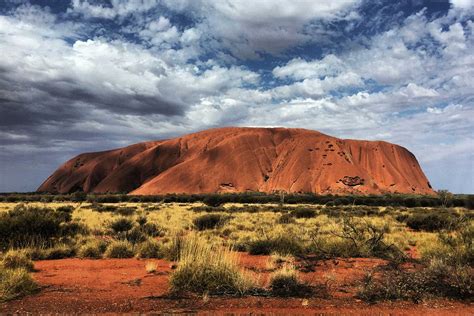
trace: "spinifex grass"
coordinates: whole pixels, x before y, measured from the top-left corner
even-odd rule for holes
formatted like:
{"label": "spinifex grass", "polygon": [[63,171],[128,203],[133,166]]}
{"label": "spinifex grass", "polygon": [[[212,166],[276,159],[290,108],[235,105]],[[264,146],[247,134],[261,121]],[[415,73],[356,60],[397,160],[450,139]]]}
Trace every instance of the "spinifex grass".
{"label": "spinifex grass", "polygon": [[253,286],[253,282],[238,265],[238,260],[237,255],[228,248],[224,248],[214,245],[209,244],[207,240],[191,234],[185,241],[180,253],[180,257],[176,271],[171,276],[170,280],[171,290],[175,292],[183,291],[201,294],[207,293],[212,294],[244,294]]}

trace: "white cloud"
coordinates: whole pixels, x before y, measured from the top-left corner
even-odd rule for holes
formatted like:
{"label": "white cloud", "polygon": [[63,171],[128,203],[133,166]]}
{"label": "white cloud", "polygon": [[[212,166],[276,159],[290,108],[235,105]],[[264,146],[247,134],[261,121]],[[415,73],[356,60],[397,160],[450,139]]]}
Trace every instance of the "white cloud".
{"label": "white cloud", "polygon": [[474,0],[450,0],[450,1],[456,9],[457,8],[465,9],[469,9],[473,7],[474,7]]}

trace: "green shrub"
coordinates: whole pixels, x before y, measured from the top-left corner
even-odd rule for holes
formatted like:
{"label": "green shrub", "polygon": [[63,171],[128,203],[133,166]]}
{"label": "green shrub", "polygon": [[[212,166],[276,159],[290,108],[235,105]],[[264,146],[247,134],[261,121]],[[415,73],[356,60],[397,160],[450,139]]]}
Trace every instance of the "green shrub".
{"label": "green shrub", "polygon": [[120,207],[116,209],[116,213],[117,213],[122,216],[130,216],[134,214],[136,210],[136,207]]}
{"label": "green shrub", "polygon": [[170,287],[173,292],[191,292],[201,294],[207,293],[212,294],[243,294],[251,288],[252,282],[242,271],[238,265],[237,258],[229,249],[223,249],[210,244],[208,241],[196,236],[193,236],[186,239],[180,253],[178,265],[177,269],[173,272],[170,278]]}
{"label": "green shrub", "polygon": [[321,258],[348,257],[376,257],[394,261],[402,261],[407,258],[404,253],[394,245],[386,244],[384,240],[385,230],[377,227],[363,220],[356,220],[350,217],[345,217],[342,221],[341,231],[334,231],[327,235],[320,234],[317,228],[313,233],[311,238],[312,242],[309,248]]}
{"label": "green shrub", "polygon": [[0,302],[6,301],[25,296],[37,292],[39,288],[33,280],[27,270],[22,268],[18,269],[10,269],[0,268]]}
{"label": "green shrub", "polygon": [[268,239],[261,239],[259,240],[255,240],[248,243],[248,250],[249,254],[254,255],[268,255],[272,253],[274,244],[272,240]]}
{"label": "green shrub", "polygon": [[114,241],[108,245],[106,250],[105,253],[105,257],[110,258],[130,258],[134,256],[134,253],[132,244],[127,241]]}
{"label": "green shrub", "polygon": [[312,293],[311,287],[304,283],[299,280],[298,274],[293,265],[288,264],[284,264],[280,269],[275,272],[271,274],[270,281],[270,290],[273,296],[294,297],[307,296]]}
{"label": "green shrub", "polygon": [[133,244],[136,244],[145,241],[148,237],[145,235],[140,227],[133,227],[132,229],[126,232],[120,233],[116,235],[119,237],[125,237],[121,239],[125,239]]}
{"label": "green shrub", "polygon": [[411,215],[406,219],[406,223],[409,228],[416,230],[432,231],[449,230],[456,228],[457,219],[454,215],[446,213],[431,213],[425,214],[420,213]]}
{"label": "green shrub", "polygon": [[278,220],[278,223],[283,224],[288,224],[295,223],[295,221],[294,217],[290,214],[282,214]]}
{"label": "green shrub", "polygon": [[62,232],[61,228],[63,223],[67,222],[71,218],[62,211],[58,211],[48,208],[31,207],[20,204],[10,211],[0,213],[0,247],[6,248],[9,247],[20,248],[35,245],[42,245],[51,243],[54,238],[60,237]]}
{"label": "green shrub", "polygon": [[296,208],[290,213],[296,218],[311,218],[315,217],[316,213],[316,211],[312,209],[306,208]]}
{"label": "green shrub", "polygon": [[164,251],[161,246],[160,243],[152,239],[150,239],[138,245],[137,254],[138,258],[157,258],[159,259],[164,257]]}
{"label": "green shrub", "polygon": [[298,255],[303,253],[304,251],[301,241],[295,237],[285,236],[282,235],[277,237],[255,240],[248,243],[248,250],[249,254],[254,255],[268,255],[274,252],[284,255]]}
{"label": "green shrub", "polygon": [[54,247],[45,249],[43,251],[43,258],[41,259],[48,260],[62,259],[67,258],[74,257],[76,253],[74,248],[70,246],[63,244],[62,245],[58,245]]}
{"label": "green shrub", "polygon": [[193,223],[198,230],[214,229],[215,228],[222,226],[225,222],[229,220],[229,216],[222,214],[207,214],[197,217],[193,220]]}
{"label": "green shrub", "polygon": [[96,239],[90,239],[92,240],[88,240],[78,248],[77,255],[81,258],[93,258],[97,259],[102,257],[102,255],[105,251],[107,245],[104,241]]}
{"label": "green shrub", "polygon": [[22,250],[9,250],[3,257],[1,263],[2,267],[8,269],[15,269],[22,268],[28,271],[33,271],[34,269],[34,265],[27,252],[28,251]]}
{"label": "green shrub", "polygon": [[128,231],[133,228],[133,224],[132,220],[124,217],[120,217],[118,218],[117,218],[110,223],[110,228],[116,233],[124,232]]}
{"label": "green shrub", "polygon": [[222,196],[215,194],[211,195],[206,196],[203,200],[203,203],[207,205],[208,206],[214,207],[218,207],[224,203]]}

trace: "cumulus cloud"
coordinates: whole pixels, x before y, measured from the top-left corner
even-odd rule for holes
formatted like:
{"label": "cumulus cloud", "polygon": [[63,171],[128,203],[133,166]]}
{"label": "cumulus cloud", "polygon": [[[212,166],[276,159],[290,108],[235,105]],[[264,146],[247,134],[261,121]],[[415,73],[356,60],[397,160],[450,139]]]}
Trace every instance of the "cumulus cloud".
{"label": "cumulus cloud", "polygon": [[31,190],[61,162],[80,152],[106,149],[146,140],[171,137],[210,127],[233,125],[305,127],[345,138],[382,139],[404,145],[416,154],[436,186],[464,190],[435,168],[456,155],[461,169],[473,160],[474,106],[474,87],[473,26],[470,1],[452,1],[452,8],[431,16],[421,7],[404,17],[394,2],[382,1],[374,20],[370,2],[354,0],[326,1],[250,1],[165,0],[111,1],[73,0],[62,10],[18,3],[0,12],[0,120],[0,163],[25,172],[31,184],[25,187],[6,167],[0,170],[0,191],[18,188]]}

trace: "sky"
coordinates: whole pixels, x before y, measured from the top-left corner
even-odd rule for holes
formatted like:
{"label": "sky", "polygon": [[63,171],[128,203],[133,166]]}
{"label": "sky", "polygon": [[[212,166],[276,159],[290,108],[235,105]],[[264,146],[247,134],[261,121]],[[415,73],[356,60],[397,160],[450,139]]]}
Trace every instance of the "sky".
{"label": "sky", "polygon": [[474,0],[318,0],[127,0],[0,0],[0,192],[33,191],[62,163],[80,153],[110,149],[148,140],[164,139],[214,127],[229,126],[275,126],[307,128],[342,138],[382,140],[399,144],[414,153],[435,189],[447,189],[455,193],[474,193]]}

